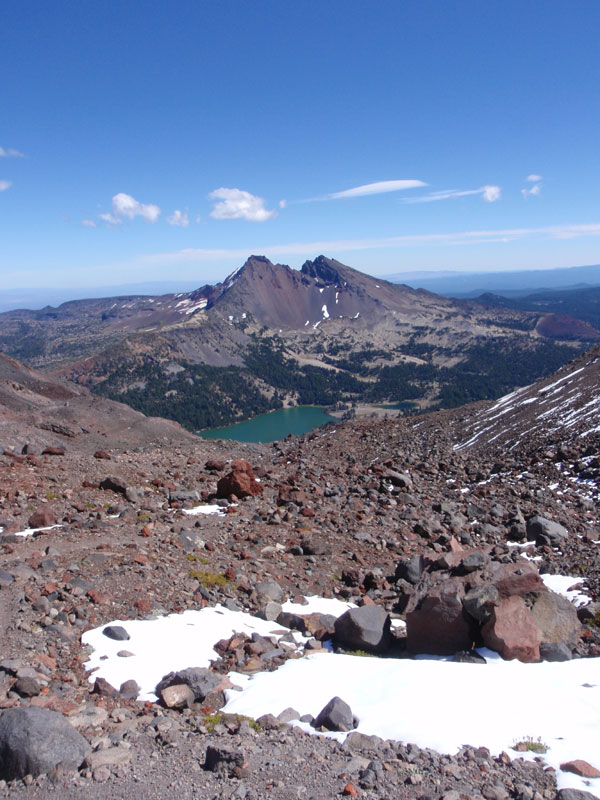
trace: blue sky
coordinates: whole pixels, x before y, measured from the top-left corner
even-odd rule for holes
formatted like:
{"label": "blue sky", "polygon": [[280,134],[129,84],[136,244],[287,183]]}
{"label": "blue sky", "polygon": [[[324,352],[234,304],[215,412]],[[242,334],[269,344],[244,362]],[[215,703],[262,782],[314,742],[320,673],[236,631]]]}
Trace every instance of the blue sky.
{"label": "blue sky", "polygon": [[93,286],[151,280],[217,281],[255,252],[294,266],[322,252],[364,271],[379,274],[420,270],[488,270],[556,267],[600,263],[599,50],[600,5],[592,0],[459,0],[327,1],[243,0],[157,2],[9,0],[3,6],[0,39],[0,288],[43,286]]}

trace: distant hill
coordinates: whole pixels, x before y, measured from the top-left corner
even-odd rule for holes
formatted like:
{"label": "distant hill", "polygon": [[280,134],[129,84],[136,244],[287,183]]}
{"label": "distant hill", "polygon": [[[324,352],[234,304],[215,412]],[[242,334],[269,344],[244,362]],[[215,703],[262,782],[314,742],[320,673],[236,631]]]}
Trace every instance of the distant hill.
{"label": "distant hill", "polygon": [[591,287],[544,291],[517,297],[508,297],[490,292],[485,293],[472,299],[476,302],[490,306],[570,316],[596,328],[600,328],[600,286]]}
{"label": "distant hill", "polygon": [[472,298],[484,292],[493,292],[499,294],[508,293],[512,296],[553,289],[567,289],[585,286],[600,286],[600,265],[549,269],[496,272],[474,272],[434,273],[398,273],[386,276],[387,280],[406,284],[414,288],[422,288],[445,296],[457,298]]}

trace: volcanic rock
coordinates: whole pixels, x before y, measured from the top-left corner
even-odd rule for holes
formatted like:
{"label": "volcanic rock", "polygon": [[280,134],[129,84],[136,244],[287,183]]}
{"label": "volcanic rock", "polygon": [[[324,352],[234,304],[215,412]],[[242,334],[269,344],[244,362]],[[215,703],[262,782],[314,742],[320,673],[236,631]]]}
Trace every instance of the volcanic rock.
{"label": "volcanic rock", "polygon": [[504,599],[499,606],[495,608],[490,619],[482,628],[482,633],[484,644],[491,649],[499,652],[502,657],[508,660],[516,658],[524,662],[535,662],[540,660],[540,650],[541,634],[530,611],[522,598],[515,595]]}
{"label": "volcanic rock", "polygon": [[319,713],[315,719],[311,724],[315,729],[324,728],[331,731],[350,731],[357,727],[357,723],[348,704],[340,698],[336,696],[329,701]]}
{"label": "volcanic rock", "polygon": [[52,509],[47,505],[42,505],[29,517],[28,524],[30,528],[36,528],[50,527],[56,523],[56,516]]}
{"label": "volcanic rock", "polygon": [[75,770],[82,764],[89,749],[88,743],[61,714],[47,709],[30,707],[5,709],[0,715],[0,777],[5,780],[11,780],[29,775],[35,776],[49,772],[58,767],[68,770]]}
{"label": "volcanic rock", "polygon": [[348,610],[336,620],[334,627],[336,643],[348,649],[355,650],[365,650],[371,652],[383,652],[388,648],[391,642],[390,627],[390,617],[381,606],[372,605]]}
{"label": "volcanic rock", "polygon": [[555,545],[559,542],[568,538],[568,531],[560,524],[538,515],[527,521],[527,540],[534,540],[539,544],[544,544]]}
{"label": "volcanic rock", "polygon": [[225,476],[220,479],[217,484],[217,498],[226,498],[232,495],[242,499],[246,497],[259,495],[263,493],[263,487],[256,479],[251,465],[244,459],[238,459],[231,462],[231,471]]}

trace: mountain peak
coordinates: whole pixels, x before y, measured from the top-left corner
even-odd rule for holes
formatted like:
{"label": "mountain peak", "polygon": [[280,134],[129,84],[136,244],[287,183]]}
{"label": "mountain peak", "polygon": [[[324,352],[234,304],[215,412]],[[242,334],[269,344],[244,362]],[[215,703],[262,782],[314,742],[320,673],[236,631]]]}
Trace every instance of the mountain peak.
{"label": "mountain peak", "polygon": [[308,260],[301,266],[301,272],[305,275],[328,284],[340,283],[344,280],[342,271],[347,269],[344,265],[334,259],[327,258],[323,255],[320,255],[312,261]]}

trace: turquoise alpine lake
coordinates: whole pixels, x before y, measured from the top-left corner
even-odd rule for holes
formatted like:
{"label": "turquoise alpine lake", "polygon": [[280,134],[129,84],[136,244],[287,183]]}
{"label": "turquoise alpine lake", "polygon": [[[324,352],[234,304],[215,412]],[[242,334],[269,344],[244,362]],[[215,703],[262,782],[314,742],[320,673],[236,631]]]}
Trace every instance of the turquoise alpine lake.
{"label": "turquoise alpine lake", "polygon": [[258,442],[265,443],[282,440],[290,433],[297,435],[309,432],[318,427],[334,420],[323,408],[315,406],[299,406],[290,408],[281,409],[268,413],[259,415],[249,420],[225,427],[205,430],[198,433],[202,438],[213,439],[217,438],[233,440],[243,442]]}

